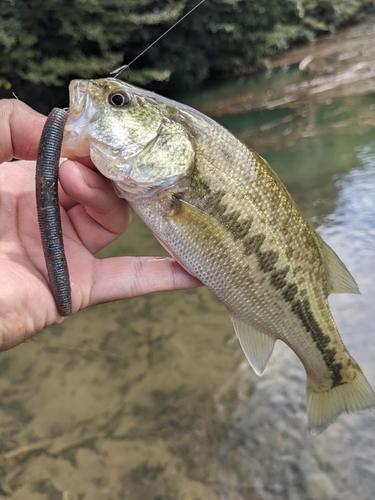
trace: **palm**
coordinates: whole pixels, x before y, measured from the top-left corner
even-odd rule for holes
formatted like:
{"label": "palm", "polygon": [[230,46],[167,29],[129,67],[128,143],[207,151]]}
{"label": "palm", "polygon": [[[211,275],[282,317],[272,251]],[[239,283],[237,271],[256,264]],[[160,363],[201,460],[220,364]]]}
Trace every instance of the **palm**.
{"label": "palm", "polygon": [[[39,233],[36,208],[34,181],[35,164],[31,162],[15,162],[2,165],[0,173],[2,193],[1,197],[0,258],[0,270],[3,281],[1,307],[4,311],[12,311],[20,317],[26,319],[30,330],[39,330],[47,325],[62,321],[55,307],[54,300],[50,290]],[[123,223],[114,231],[110,231],[97,223],[87,214],[85,208],[66,194],[62,192],[62,213],[66,251],[68,257],[72,284],[72,296],[74,312],[88,305],[90,300],[91,281],[96,260],[91,253],[97,251],[119,235],[125,229],[128,222],[128,209],[125,202],[119,200],[117,208],[123,212]],[[83,226],[90,218],[89,229],[95,229],[87,240]],[[77,217],[82,210],[81,218]],[[77,234],[81,229],[82,235]],[[89,174],[97,175],[93,171]]]}

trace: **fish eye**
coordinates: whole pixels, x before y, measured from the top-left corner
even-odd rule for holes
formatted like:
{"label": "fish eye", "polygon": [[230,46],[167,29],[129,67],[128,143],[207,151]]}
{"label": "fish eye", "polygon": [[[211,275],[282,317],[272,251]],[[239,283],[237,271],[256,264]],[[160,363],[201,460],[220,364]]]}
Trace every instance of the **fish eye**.
{"label": "fish eye", "polygon": [[130,98],[127,93],[123,92],[113,92],[109,97],[109,103],[116,107],[123,107],[127,106],[130,102]]}

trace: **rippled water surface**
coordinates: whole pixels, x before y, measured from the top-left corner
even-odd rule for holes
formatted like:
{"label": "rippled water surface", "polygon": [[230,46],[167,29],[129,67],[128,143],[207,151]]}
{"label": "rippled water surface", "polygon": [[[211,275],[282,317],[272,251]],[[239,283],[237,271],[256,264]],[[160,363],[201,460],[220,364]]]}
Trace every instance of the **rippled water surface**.
{"label": "rippled water surface", "polygon": [[[0,497],[22,500],[298,500],[373,500],[375,489],[375,412],[342,416],[319,437],[308,434],[305,398],[305,372],[293,352],[278,342],[263,378],[256,377],[243,357],[224,307],[205,288],[193,291],[158,294],[93,308],[68,319],[61,327],[51,328],[25,344],[0,356],[0,449],[1,455]],[[366,94],[321,98],[305,95],[290,104],[218,116],[219,121],[232,130],[269,160],[310,222],[342,258],[358,282],[362,294],[331,296],[332,310],[345,343],[375,388],[375,94]],[[127,233],[100,255],[129,254],[164,255],[164,251],[137,218]],[[267,86],[281,88],[301,79],[294,68],[267,75]],[[265,82],[252,80],[236,83],[237,97],[250,86],[260,92]],[[205,97],[214,100],[216,92],[226,95],[225,86]]]}

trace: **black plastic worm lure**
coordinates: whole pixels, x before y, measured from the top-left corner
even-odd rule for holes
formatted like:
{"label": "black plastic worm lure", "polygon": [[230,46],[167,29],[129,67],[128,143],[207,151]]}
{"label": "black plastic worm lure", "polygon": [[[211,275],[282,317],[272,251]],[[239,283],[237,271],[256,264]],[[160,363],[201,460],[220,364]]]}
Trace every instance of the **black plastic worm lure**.
{"label": "black plastic worm lure", "polygon": [[64,249],[61,224],[60,207],[58,197],[58,172],[64,128],[69,112],[55,107],[50,113],[45,124],[40,141],[36,169],[36,195],[39,226],[45,259],[51,288],[60,316],[67,316],[72,313],[70,279]]}

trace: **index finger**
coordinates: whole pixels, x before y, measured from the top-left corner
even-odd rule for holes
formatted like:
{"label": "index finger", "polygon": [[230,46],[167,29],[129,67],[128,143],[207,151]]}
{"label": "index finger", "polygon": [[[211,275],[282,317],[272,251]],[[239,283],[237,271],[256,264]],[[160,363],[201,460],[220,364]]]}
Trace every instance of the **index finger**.
{"label": "index finger", "polygon": [[26,160],[36,160],[38,148],[40,138],[46,117],[31,108],[20,100],[12,99],[0,99],[0,163],[11,160],[14,158]]}

